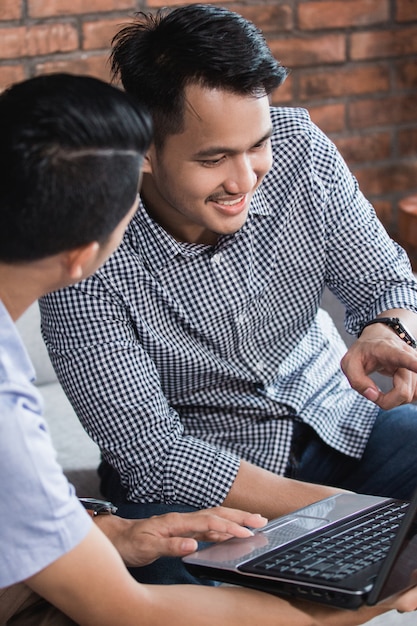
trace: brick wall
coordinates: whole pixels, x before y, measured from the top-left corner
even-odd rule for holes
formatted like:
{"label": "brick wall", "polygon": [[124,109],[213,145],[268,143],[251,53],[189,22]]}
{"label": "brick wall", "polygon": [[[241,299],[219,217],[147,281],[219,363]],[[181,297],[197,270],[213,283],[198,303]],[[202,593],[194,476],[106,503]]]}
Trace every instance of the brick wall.
{"label": "brick wall", "polygon": [[[373,203],[389,231],[395,236],[397,229],[397,208],[399,199],[417,193],[417,0],[279,0],[266,2],[246,0],[241,2],[222,3],[255,22],[264,31],[274,55],[292,71],[286,82],[274,95],[274,104],[306,106],[314,120],[336,143],[357,177],[364,192]],[[123,22],[128,21],[136,10],[152,10],[175,3],[167,0],[37,0],[0,0],[0,88],[27,77],[54,71],[65,71],[91,74],[107,80],[110,76],[107,62],[110,39]]]}

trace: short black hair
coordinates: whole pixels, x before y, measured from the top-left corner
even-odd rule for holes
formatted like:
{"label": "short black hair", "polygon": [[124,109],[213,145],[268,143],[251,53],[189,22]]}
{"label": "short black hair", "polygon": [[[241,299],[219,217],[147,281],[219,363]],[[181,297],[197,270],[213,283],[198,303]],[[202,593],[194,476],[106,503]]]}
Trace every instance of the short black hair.
{"label": "short black hair", "polygon": [[238,94],[261,96],[268,95],[286,79],[287,71],[273,56],[260,30],[251,22],[234,12],[218,6],[201,4],[193,4],[171,10],[163,9],[154,14],[137,13],[133,22],[120,30],[112,40],[111,64],[114,80],[119,76],[125,90],[148,108],[153,117],[155,145],[162,146],[166,135],[181,132],[184,114],[184,91],[187,85],[195,83],[205,87],[225,90]]}
{"label": "short black hair", "polygon": [[39,259],[95,241],[103,244],[133,205],[137,191],[139,174],[143,157],[150,144],[152,133],[151,118],[144,108],[119,89],[92,77],[63,74],[51,74],[30,79],[14,85],[0,95],[0,262],[19,262]]}

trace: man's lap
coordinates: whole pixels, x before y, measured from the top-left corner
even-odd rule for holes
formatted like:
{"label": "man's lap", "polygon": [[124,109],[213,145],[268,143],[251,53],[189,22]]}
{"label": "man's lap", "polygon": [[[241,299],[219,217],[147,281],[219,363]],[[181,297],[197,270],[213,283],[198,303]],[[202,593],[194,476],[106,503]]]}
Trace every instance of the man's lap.
{"label": "man's lap", "polygon": [[353,459],[335,451],[325,444],[311,431],[302,445],[302,451],[296,467],[288,473],[295,479],[329,485],[363,493],[409,500],[417,484],[417,454],[415,448],[417,437],[417,405],[409,404],[387,411],[379,411],[365,450],[361,460]]}

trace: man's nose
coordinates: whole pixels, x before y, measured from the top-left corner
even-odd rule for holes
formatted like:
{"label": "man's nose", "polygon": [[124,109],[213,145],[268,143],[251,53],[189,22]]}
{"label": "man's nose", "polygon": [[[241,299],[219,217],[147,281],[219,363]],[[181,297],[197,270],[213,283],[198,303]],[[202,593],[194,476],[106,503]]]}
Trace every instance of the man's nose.
{"label": "man's nose", "polygon": [[258,178],[253,166],[251,159],[247,156],[241,155],[239,158],[231,159],[229,165],[227,176],[224,183],[224,187],[227,192],[236,194],[237,193],[245,194],[251,192],[256,185]]}

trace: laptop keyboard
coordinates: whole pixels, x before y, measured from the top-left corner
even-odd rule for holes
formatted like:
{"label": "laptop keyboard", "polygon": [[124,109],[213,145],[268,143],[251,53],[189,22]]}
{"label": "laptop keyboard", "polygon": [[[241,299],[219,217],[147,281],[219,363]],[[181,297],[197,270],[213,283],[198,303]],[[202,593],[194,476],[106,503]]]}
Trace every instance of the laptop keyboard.
{"label": "laptop keyboard", "polygon": [[347,524],[336,527],[318,536],[312,537],[292,547],[288,546],[248,564],[242,565],[239,569],[262,575],[274,576],[285,575],[316,579],[328,582],[338,582],[375,563],[384,559],[409,504],[408,502],[400,502],[396,501],[389,504]]}

